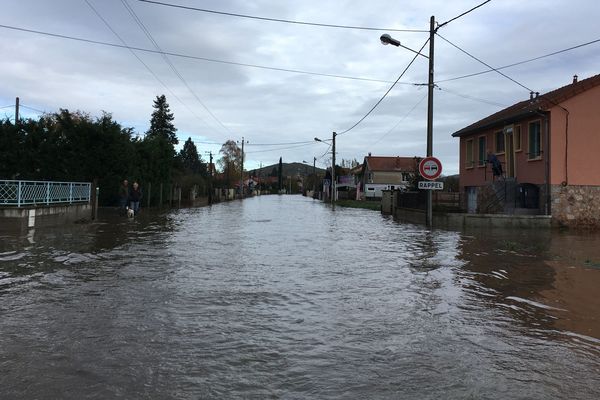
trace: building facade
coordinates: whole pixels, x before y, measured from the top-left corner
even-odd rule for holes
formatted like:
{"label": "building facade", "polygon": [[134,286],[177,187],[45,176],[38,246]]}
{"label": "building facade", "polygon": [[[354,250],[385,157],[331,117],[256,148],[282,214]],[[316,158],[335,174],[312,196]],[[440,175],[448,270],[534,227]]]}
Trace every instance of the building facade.
{"label": "building facade", "polygon": [[400,157],[374,156],[368,155],[364,159],[360,176],[360,189],[362,197],[367,199],[376,198],[381,198],[383,190],[407,188],[417,169],[419,159],[415,157]]}
{"label": "building facade", "polygon": [[[579,81],[575,75],[572,83],[545,94],[531,93],[529,99],[515,104],[458,131],[452,135],[460,139],[460,189],[463,196],[463,207],[467,212],[478,213],[550,214],[557,224],[572,226],[600,226],[600,130],[600,75]],[[501,173],[494,171],[494,165],[500,165]]]}

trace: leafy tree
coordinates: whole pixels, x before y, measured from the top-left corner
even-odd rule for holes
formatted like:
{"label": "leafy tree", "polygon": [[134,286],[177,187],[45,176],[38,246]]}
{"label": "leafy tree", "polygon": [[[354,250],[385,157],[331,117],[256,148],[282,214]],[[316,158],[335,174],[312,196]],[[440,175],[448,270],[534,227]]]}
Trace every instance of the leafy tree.
{"label": "leafy tree", "polygon": [[234,140],[227,140],[222,146],[220,150],[221,157],[218,162],[225,177],[225,184],[228,186],[239,177],[242,162],[241,159],[242,155],[241,152],[241,148],[239,148]]}
{"label": "leafy tree", "polygon": [[173,124],[174,116],[170,111],[169,105],[164,94],[155,99],[153,104],[154,110],[151,117],[150,127],[146,134],[148,138],[154,138],[159,137],[164,139],[168,143],[174,146],[178,144],[178,139],[176,135],[177,130]]}

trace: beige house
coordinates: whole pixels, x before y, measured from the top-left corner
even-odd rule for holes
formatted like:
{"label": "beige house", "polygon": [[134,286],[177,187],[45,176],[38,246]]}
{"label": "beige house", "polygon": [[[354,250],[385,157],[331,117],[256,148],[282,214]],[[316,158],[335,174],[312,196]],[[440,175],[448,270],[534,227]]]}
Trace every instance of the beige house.
{"label": "beige house", "polygon": [[369,155],[364,158],[362,168],[360,184],[361,198],[371,199],[372,198],[381,198],[382,194],[382,190],[405,188],[410,184],[410,181],[417,169],[418,158],[414,157],[399,157],[373,156]]}

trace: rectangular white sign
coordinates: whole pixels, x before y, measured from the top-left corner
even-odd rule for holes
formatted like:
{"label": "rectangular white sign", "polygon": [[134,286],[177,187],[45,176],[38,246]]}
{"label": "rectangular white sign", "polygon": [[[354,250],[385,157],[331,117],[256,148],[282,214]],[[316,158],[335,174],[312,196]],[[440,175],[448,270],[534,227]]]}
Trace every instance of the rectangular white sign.
{"label": "rectangular white sign", "polygon": [[419,181],[418,183],[418,187],[419,189],[428,190],[442,190],[443,188],[443,182],[431,181]]}

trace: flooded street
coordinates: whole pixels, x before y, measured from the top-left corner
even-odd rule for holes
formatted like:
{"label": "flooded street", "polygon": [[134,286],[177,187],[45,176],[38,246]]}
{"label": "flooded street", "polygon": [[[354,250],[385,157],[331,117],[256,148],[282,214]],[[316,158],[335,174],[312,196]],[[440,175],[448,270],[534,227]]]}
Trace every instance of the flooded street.
{"label": "flooded street", "polygon": [[0,242],[0,399],[215,399],[234,398],[463,399],[600,399],[600,235],[537,231],[429,231],[423,226],[400,224],[373,211],[337,207],[335,211],[323,203],[298,196],[264,196],[207,207],[160,213],[146,212],[133,221],[106,216],[99,223],[66,226],[59,229],[38,229],[22,236],[2,232]]}

